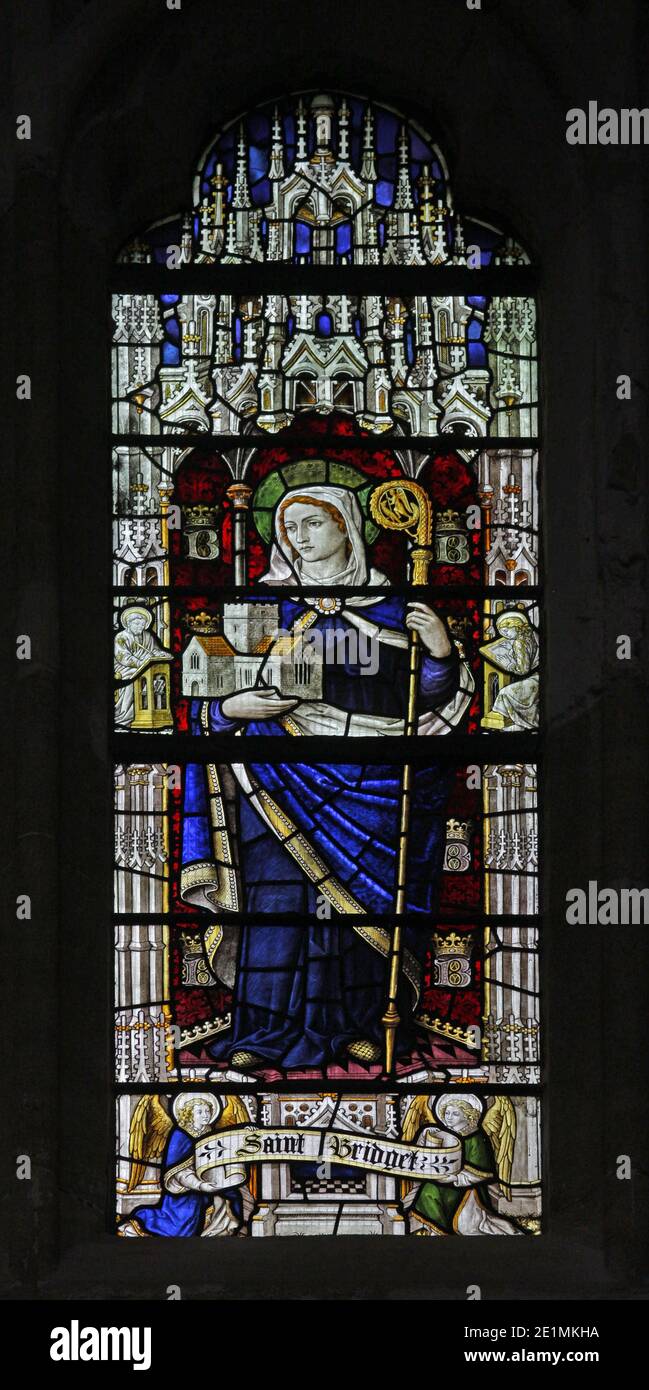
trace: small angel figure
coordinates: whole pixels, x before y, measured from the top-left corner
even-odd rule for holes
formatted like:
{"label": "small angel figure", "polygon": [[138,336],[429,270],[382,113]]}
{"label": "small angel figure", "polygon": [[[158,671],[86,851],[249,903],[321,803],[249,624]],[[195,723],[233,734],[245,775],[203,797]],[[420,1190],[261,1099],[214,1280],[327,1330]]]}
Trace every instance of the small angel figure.
{"label": "small angel figure", "polygon": [[429,1143],[439,1131],[434,1119],[447,1131],[462,1139],[463,1157],[461,1170],[447,1178],[415,1184],[403,1198],[402,1205],[410,1215],[410,1233],[418,1235],[517,1235],[525,1233],[513,1219],[495,1213],[489,1193],[489,1185],[498,1180],[502,1192],[508,1196],[516,1132],[516,1114],[511,1102],[506,1096],[497,1096],[485,1114],[483,1102],[476,1094],[443,1094],[434,1103],[434,1115],[429,1107],[433,1097],[417,1096],[405,1116],[402,1137],[405,1142]]}
{"label": "small angel figure", "polygon": [[245,1227],[254,1207],[254,1200],[246,1182],[246,1169],[225,1167],[223,1177],[231,1186],[217,1186],[200,1178],[195,1167],[195,1140],[221,1129],[249,1123],[249,1115],[240,1099],[232,1095],[223,1099],[207,1093],[183,1092],[175,1097],[172,1107],[175,1126],[159,1096],[144,1095],[134,1110],[129,1133],[129,1151],[133,1161],[127,1191],[133,1191],[143,1179],[147,1165],[162,1161],[161,1196],[156,1204],[137,1207],[119,1224],[117,1234],[124,1237],[159,1236],[214,1236],[246,1234]]}

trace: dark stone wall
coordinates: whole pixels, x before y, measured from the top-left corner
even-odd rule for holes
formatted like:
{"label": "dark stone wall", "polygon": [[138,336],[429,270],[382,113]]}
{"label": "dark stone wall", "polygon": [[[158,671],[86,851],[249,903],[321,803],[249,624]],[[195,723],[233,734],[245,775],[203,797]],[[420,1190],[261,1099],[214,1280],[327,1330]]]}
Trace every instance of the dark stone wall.
{"label": "dark stone wall", "polygon": [[[8,631],[5,714],[8,743],[3,807],[4,1102],[6,1156],[1,1193],[7,1232],[3,1282],[7,1297],[164,1298],[167,1284],[180,1283],[185,1297],[464,1298],[467,1283],[480,1283],[485,1299],[642,1297],[647,1231],[647,928],[566,927],[565,890],[594,878],[611,887],[649,884],[646,600],[647,148],[571,147],[565,141],[565,113],[572,106],[642,106],[646,100],[647,9],[639,0],[487,1],[474,13],[459,0],[371,0],[223,5],[212,0],[185,0],[177,13],[160,0],[13,0],[5,14],[6,172],[2,182],[6,372],[3,581]],[[534,1242],[309,1241],[145,1243],[115,1241],[107,1232],[112,1177],[109,694],[109,273],[117,248],[137,228],[188,204],[194,161],[221,120],[275,93],[319,86],[369,94],[413,114],[433,132],[447,157],[457,206],[511,224],[541,264],[542,452],[546,590],[545,725],[543,761],[543,964],[545,1043],[545,1234]],[[32,635],[33,661],[15,664],[12,644],[19,631]],[[12,404],[19,371],[32,375],[33,401]],[[32,893],[32,921],[15,923],[16,893]],[[13,140],[14,118],[21,112],[32,117],[32,141]],[[615,378],[624,371],[634,378],[632,401],[616,400]],[[633,1181],[617,1181],[614,1159],[623,1152],[633,1159]],[[616,634],[633,637],[634,660],[616,661]],[[32,1183],[13,1178],[19,1152],[32,1157]]]}

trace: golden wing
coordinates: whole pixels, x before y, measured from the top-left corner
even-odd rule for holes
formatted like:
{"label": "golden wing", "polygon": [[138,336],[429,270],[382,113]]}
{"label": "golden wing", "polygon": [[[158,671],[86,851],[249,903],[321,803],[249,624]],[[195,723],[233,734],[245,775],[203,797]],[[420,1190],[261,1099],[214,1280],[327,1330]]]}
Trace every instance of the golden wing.
{"label": "golden wing", "polygon": [[429,1097],[425,1095],[417,1095],[413,1100],[404,1118],[401,1137],[403,1142],[412,1143],[423,1127],[436,1123],[429,1106]]}
{"label": "golden wing", "polygon": [[482,1122],[482,1126],[492,1145],[498,1173],[499,1184],[504,1196],[511,1200],[511,1187],[510,1183],[516,1134],[516,1112],[510,1099],[503,1094],[495,1097],[493,1105],[486,1111]]}
{"label": "golden wing", "polygon": [[238,1096],[230,1094],[225,1097],[225,1104],[224,1109],[215,1127],[216,1130],[233,1127],[244,1124],[250,1124],[250,1116],[243,1102]]}
{"label": "golden wing", "polygon": [[132,1162],[127,1188],[128,1193],[136,1188],[143,1178],[148,1163],[159,1159],[163,1152],[173,1123],[157,1095],[143,1095],[136,1106],[131,1119],[129,1135],[129,1152]]}
{"label": "golden wing", "polygon": [[[429,1106],[429,1097],[425,1095],[415,1096],[404,1117],[401,1138],[403,1142],[410,1143],[414,1142],[421,1130],[428,1125],[436,1122]],[[403,1179],[400,1185],[400,1192],[402,1199],[417,1185],[414,1181]]]}

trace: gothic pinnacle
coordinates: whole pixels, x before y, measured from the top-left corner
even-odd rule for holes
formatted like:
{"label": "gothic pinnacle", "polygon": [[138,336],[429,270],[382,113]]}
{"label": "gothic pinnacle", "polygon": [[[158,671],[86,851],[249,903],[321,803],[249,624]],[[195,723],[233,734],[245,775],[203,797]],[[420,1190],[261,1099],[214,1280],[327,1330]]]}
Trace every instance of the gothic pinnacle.
{"label": "gothic pinnacle", "polygon": [[282,126],[277,105],[275,107],[272,128],[272,134],[271,155],[269,173],[269,178],[279,180],[284,177],[284,155]]}
{"label": "gothic pinnacle", "polygon": [[361,178],[368,182],[376,182],[376,176],[374,141],[373,118],[371,108],[368,104],[363,123],[363,153],[361,171]]}
{"label": "gothic pinnacle", "polygon": [[248,209],[252,207],[248,180],[247,157],[247,149],[244,135],[243,124],[239,128],[239,139],[237,147],[237,154],[235,183],[232,202],[232,206],[237,209]]}

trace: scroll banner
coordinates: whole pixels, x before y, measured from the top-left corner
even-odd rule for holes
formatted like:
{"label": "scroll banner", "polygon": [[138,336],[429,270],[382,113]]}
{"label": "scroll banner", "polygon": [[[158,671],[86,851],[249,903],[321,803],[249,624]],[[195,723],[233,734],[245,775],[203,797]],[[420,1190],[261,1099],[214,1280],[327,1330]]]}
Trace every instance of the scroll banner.
{"label": "scroll banner", "polygon": [[431,1126],[422,1131],[417,1144],[406,1143],[371,1134],[361,1135],[334,1129],[259,1128],[252,1126],[219,1132],[196,1144],[195,1167],[199,1178],[214,1184],[215,1188],[246,1181],[245,1164],[264,1162],[315,1162],[337,1164],[388,1175],[425,1180],[450,1180],[462,1168],[462,1144],[455,1135]]}

